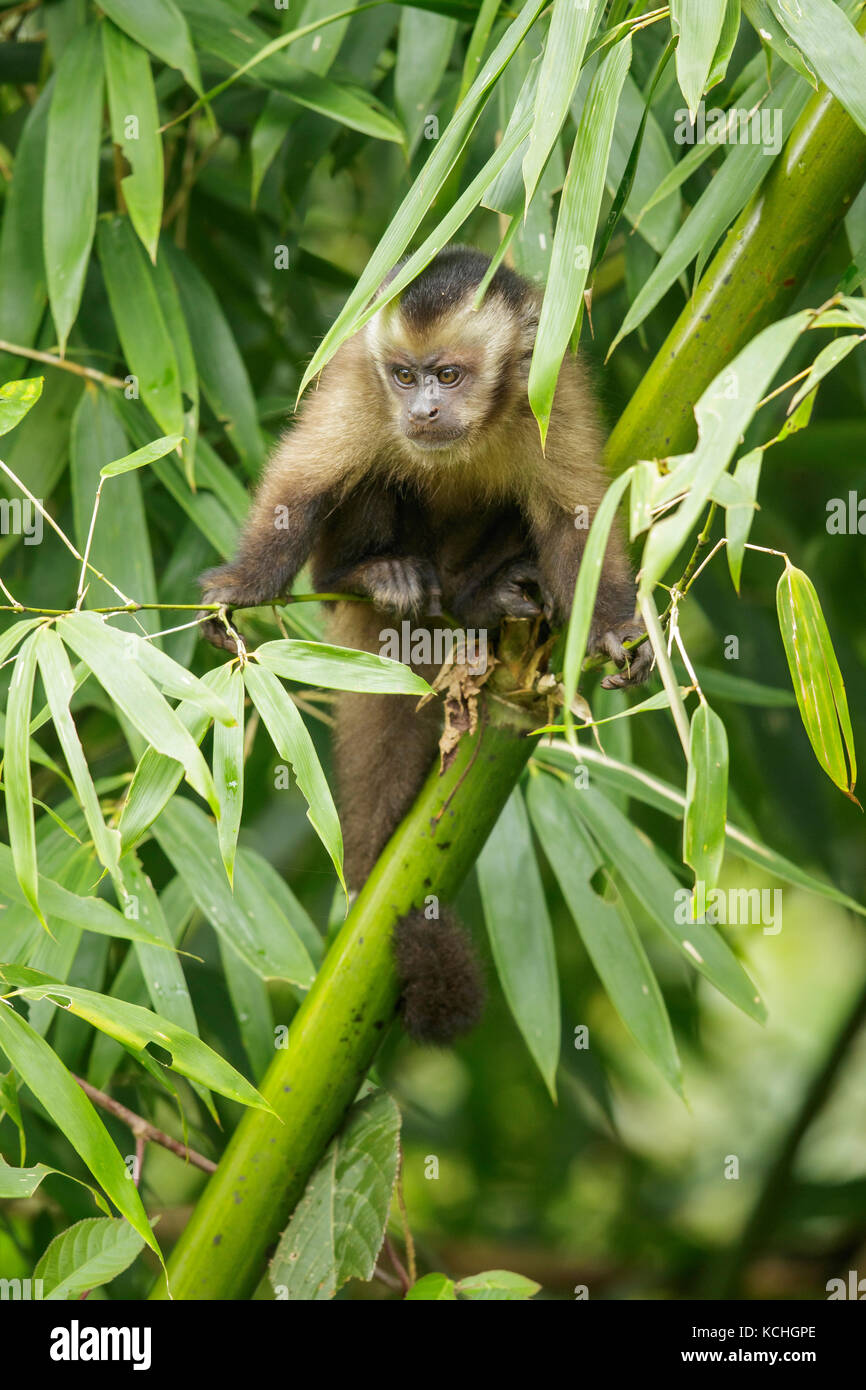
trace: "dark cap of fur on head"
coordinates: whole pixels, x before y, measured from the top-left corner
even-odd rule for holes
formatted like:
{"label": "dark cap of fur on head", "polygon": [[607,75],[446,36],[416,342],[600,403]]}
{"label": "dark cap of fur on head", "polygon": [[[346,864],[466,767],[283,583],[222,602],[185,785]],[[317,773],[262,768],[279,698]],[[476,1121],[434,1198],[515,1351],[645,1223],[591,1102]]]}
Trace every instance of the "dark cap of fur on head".
{"label": "dark cap of fur on head", "polygon": [[[442,314],[477,289],[490,265],[490,257],[473,248],[455,244],[444,248],[403,292],[400,298],[401,313],[412,329],[422,332],[433,325]],[[509,308],[517,313],[531,291],[527,281],[507,267],[499,265],[486,291],[488,296],[501,298]]]}
{"label": "dark cap of fur on head", "polygon": [[401,1015],[406,1031],[418,1043],[446,1046],[476,1025],[483,1010],[485,991],[479,963],[470,941],[451,913],[446,913],[438,920],[427,920],[422,910],[416,909],[400,920],[394,931],[394,954],[402,986]]}

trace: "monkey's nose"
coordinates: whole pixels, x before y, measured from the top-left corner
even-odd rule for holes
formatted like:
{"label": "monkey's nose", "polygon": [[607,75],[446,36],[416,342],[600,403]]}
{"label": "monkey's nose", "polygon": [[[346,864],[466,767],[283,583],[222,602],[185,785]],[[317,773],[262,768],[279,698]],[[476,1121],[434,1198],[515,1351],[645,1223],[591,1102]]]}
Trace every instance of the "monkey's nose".
{"label": "monkey's nose", "polygon": [[411,407],[409,411],[410,419],[416,422],[435,420],[439,414],[439,409],[438,405],[422,404]]}

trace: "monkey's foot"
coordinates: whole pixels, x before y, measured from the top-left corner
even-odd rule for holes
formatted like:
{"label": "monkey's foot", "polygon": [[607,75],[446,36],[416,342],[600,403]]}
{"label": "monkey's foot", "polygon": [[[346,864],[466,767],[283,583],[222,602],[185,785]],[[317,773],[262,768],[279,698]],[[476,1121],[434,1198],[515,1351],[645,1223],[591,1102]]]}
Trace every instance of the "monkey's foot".
{"label": "monkey's foot", "polygon": [[629,649],[624,648],[623,643],[645,636],[645,629],[639,621],[629,620],[603,633],[594,644],[594,651],[612,661],[619,669],[617,673],[606,676],[601,683],[604,689],[617,689],[641,684],[649,677],[654,656],[648,639],[639,646]]}
{"label": "monkey's foot", "polygon": [[419,558],[399,556],[373,558],[356,566],[342,581],[346,588],[368,595],[377,606],[400,615],[435,614],[441,612],[441,588],[433,566],[428,561]]}

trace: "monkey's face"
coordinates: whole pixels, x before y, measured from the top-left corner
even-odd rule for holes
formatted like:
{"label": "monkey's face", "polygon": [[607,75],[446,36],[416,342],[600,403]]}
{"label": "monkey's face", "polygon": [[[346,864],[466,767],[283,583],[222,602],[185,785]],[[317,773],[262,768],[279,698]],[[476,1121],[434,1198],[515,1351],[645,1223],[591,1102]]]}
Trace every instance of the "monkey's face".
{"label": "monkey's face", "polygon": [[470,423],[473,373],[469,364],[445,350],[429,354],[421,361],[402,353],[386,364],[388,388],[401,431],[407,440],[422,450],[438,450],[451,448],[466,435]]}

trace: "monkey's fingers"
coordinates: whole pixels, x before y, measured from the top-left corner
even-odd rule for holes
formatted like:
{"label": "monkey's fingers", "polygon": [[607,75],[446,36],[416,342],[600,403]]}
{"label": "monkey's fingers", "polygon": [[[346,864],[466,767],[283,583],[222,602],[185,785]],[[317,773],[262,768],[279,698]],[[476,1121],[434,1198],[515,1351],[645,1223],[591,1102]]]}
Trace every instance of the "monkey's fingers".
{"label": "monkey's fingers", "polygon": [[608,656],[620,669],[617,673],[606,676],[602,682],[602,689],[618,689],[642,684],[649,676],[653,661],[653,653],[649,642],[645,641],[638,646],[628,649],[623,646],[623,639],[630,640],[642,633],[640,629],[636,631],[620,631],[606,633],[599,644],[599,651]]}

